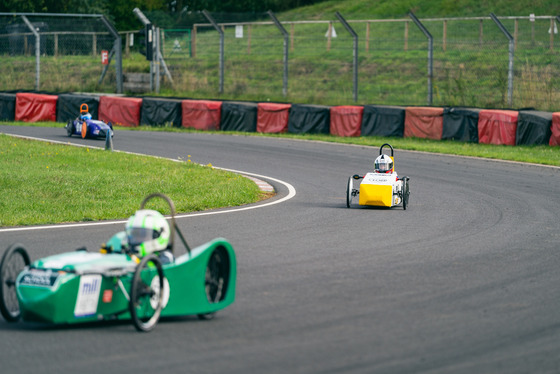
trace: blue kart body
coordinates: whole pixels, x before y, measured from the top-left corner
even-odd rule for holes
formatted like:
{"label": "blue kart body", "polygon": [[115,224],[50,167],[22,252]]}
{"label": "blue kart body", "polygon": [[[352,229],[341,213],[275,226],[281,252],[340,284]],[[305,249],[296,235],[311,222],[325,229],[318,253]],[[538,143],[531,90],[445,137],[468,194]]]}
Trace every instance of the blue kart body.
{"label": "blue kart body", "polygon": [[68,137],[75,135],[81,136],[83,138],[106,138],[110,129],[111,132],[111,136],[113,136],[113,128],[111,123],[106,123],[100,120],[88,119],[83,120],[79,118],[74,119],[76,120],[69,120],[65,127]]}

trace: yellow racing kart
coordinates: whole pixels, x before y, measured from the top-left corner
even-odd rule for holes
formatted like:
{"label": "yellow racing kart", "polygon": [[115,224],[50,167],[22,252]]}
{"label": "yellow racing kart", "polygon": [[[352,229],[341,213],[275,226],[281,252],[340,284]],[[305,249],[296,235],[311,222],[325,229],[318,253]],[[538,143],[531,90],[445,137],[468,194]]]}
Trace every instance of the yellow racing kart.
{"label": "yellow racing kart", "polygon": [[[398,177],[394,167],[394,152],[393,148],[390,144],[386,143],[379,148],[379,154],[374,163],[375,167],[373,172],[369,172],[364,175],[356,174],[348,178],[346,200],[347,207],[350,208],[354,197],[359,195],[359,205],[368,206],[386,207],[390,208],[394,206],[401,205],[405,211],[408,204],[410,192],[409,185],[409,176]],[[385,154],[382,150],[386,147],[390,149],[390,155]],[[355,188],[355,181],[360,184]]]}

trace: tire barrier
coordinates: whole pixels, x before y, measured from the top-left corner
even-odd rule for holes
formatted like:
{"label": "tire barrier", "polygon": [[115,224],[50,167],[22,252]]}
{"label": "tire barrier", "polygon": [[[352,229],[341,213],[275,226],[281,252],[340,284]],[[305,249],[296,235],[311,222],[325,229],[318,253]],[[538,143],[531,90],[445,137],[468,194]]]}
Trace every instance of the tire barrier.
{"label": "tire barrier", "polygon": [[194,100],[183,100],[181,104],[182,112],[182,119],[181,126],[187,128],[192,128],[200,130],[220,130],[222,101]]}
{"label": "tire barrier", "polygon": [[143,98],[108,96],[101,96],[99,106],[99,119],[107,123],[110,122],[115,125],[130,127],[135,127],[139,126],[140,122],[141,109]]}
{"label": "tire barrier", "polygon": [[441,140],[443,129],[443,108],[433,107],[406,107],[405,113],[404,132],[404,137],[410,137],[423,138],[437,140]]}
{"label": "tire barrier", "polygon": [[47,121],[56,122],[56,111],[58,96],[54,95],[30,93],[16,93],[15,117],[15,121],[32,122],[36,122]]}
{"label": "tire barrier", "polygon": [[357,137],[361,135],[361,128],[364,108],[361,106],[335,106],[330,108],[330,133],[336,136],[353,137]]}
{"label": "tire barrier", "polygon": [[257,103],[257,126],[256,131],[262,133],[285,133],[288,129],[288,121],[291,105],[291,104],[261,103]]}
{"label": "tire barrier", "polygon": [[453,140],[467,142],[478,143],[478,122],[480,109],[470,108],[445,108],[443,114],[443,119],[442,140]]}
{"label": "tire barrier", "polygon": [[376,105],[350,106],[335,106],[281,103],[264,103],[170,98],[105,96],[93,94],[63,94],[57,95],[23,92],[0,92],[0,121],[23,121],[27,122],[54,121],[65,123],[79,114],[79,106],[84,103],[88,104],[92,117],[121,126],[159,126],[170,124],[177,127],[194,128],[199,130],[307,134],[328,134],[345,137],[368,136],[393,137],[410,137],[501,145],[541,145],[560,146],[560,112],[553,113],[531,110],[509,110],[460,107],[428,107]]}
{"label": "tire barrier", "polygon": [[320,105],[292,104],[288,120],[288,132],[296,134],[329,134],[330,124],[330,106]]}
{"label": "tire barrier", "polygon": [[537,111],[520,111],[518,117],[516,136],[516,145],[548,145],[550,140],[552,123],[552,113]]}
{"label": "tire barrier", "polygon": [[401,137],[403,137],[404,131],[405,107],[396,106],[364,105],[363,117],[361,127],[361,136]]}
{"label": "tire barrier", "polygon": [[15,121],[15,112],[16,94],[0,93],[0,121]]}
{"label": "tire barrier", "polygon": [[178,100],[159,98],[155,98],[143,97],[141,105],[141,116],[140,125],[157,126],[164,126],[171,125],[171,127],[180,127],[182,119],[181,116],[181,104],[182,100]]}
{"label": "tire barrier", "polygon": [[74,120],[78,116],[80,107],[84,102],[88,107],[88,112],[92,115],[92,119],[98,119],[99,107],[99,97],[95,96],[78,94],[61,94],[58,96],[57,109],[57,122],[65,123],[69,120]]}
{"label": "tire barrier", "polygon": [[506,145],[515,145],[516,141],[516,137],[518,116],[518,112],[511,110],[481,110],[479,114],[478,131],[479,143],[483,144]]}
{"label": "tire barrier", "polygon": [[554,112],[552,115],[551,135],[549,143],[550,146],[560,146],[560,112]]}
{"label": "tire barrier", "polygon": [[221,112],[221,122],[220,127],[222,131],[256,132],[257,112],[258,110],[257,103],[245,102],[223,102]]}

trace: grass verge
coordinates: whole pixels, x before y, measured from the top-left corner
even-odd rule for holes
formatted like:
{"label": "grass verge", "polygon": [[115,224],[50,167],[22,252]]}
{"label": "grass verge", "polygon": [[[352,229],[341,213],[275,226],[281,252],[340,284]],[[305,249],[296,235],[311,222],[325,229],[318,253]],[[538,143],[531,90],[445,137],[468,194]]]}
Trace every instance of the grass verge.
{"label": "grass verge", "polygon": [[[257,186],[251,181],[237,174],[215,169],[211,165],[203,166],[191,162],[187,154],[182,162],[90,148],[84,148],[16,138],[0,134],[0,190],[0,226],[12,226],[46,224],[81,221],[91,221],[126,218],[136,211],[144,197],[151,193],[158,192],[168,195],[174,202],[177,212],[191,212],[230,206],[237,206],[257,201],[263,196]],[[170,213],[166,203],[157,199],[147,205],[151,208],[157,209],[165,214]]]}

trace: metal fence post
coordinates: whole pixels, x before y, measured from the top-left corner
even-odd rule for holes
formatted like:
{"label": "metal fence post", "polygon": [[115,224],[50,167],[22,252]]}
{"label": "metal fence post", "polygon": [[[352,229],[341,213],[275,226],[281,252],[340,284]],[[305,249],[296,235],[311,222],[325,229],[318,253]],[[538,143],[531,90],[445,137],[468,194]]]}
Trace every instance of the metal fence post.
{"label": "metal fence post", "polygon": [[223,90],[224,82],[224,32],[218,25],[207,10],[203,10],[202,13],[208,20],[220,35],[220,47],[219,70],[219,93],[223,93],[224,89]]}
{"label": "metal fence post", "polygon": [[[160,83],[161,79],[160,70],[160,59],[156,57],[154,64],[155,64],[155,90],[159,95],[160,89]],[[160,35],[160,30],[159,26],[154,28],[155,31],[154,40],[155,56],[159,56],[160,52],[160,44],[161,40]]]}
{"label": "metal fence post", "polygon": [[273,12],[269,10],[268,13],[277,27],[283,35],[283,75],[283,96],[285,97],[287,96],[288,82],[288,44],[289,34],[273,13]]}
{"label": "metal fence post", "polygon": [[[153,43],[156,59],[155,59],[158,65],[157,71],[158,77],[158,81],[156,85],[157,94],[159,91],[159,82],[160,76],[159,67],[162,66],[166,75],[171,83],[173,84],[173,80],[171,75],[168,69],[162,54],[160,46],[161,41],[160,36],[160,32],[159,28],[154,28],[156,37],[155,43]],[[140,9],[134,7],[133,12],[142,23],[145,26],[151,23],[149,19],[144,15]],[[150,63],[150,89],[153,90],[153,73],[152,75],[153,59]]]}
{"label": "metal fence post", "polygon": [[122,59],[122,46],[121,37],[117,31],[114,27],[107,19],[104,15],[101,15],[101,19],[109,31],[115,39],[114,40],[113,50],[116,56],[115,65],[116,69],[116,73],[117,93],[123,93],[123,82]]}
{"label": "metal fence post", "polygon": [[350,26],[339,12],[336,12],[335,15],[347,30],[351,34],[353,38],[353,97],[355,103],[358,99],[358,35]]}
{"label": "metal fence post", "polygon": [[509,52],[508,75],[508,106],[512,107],[513,89],[513,74],[514,52],[515,47],[514,43],[514,39],[508,31],[493,13],[490,13],[490,16],[502,32],[508,39],[509,43]]}
{"label": "metal fence post", "polygon": [[427,102],[428,100],[428,105],[432,105],[433,101],[433,85],[432,81],[433,73],[433,38],[430,33],[412,12],[408,12],[410,17],[417,26],[424,34],[428,39],[428,97]]}
{"label": "metal fence post", "polygon": [[40,36],[38,32],[36,31],[34,27],[24,14],[23,16],[22,14],[22,18],[27,26],[35,36],[35,45],[36,67],[36,90],[39,91],[40,83]]}

